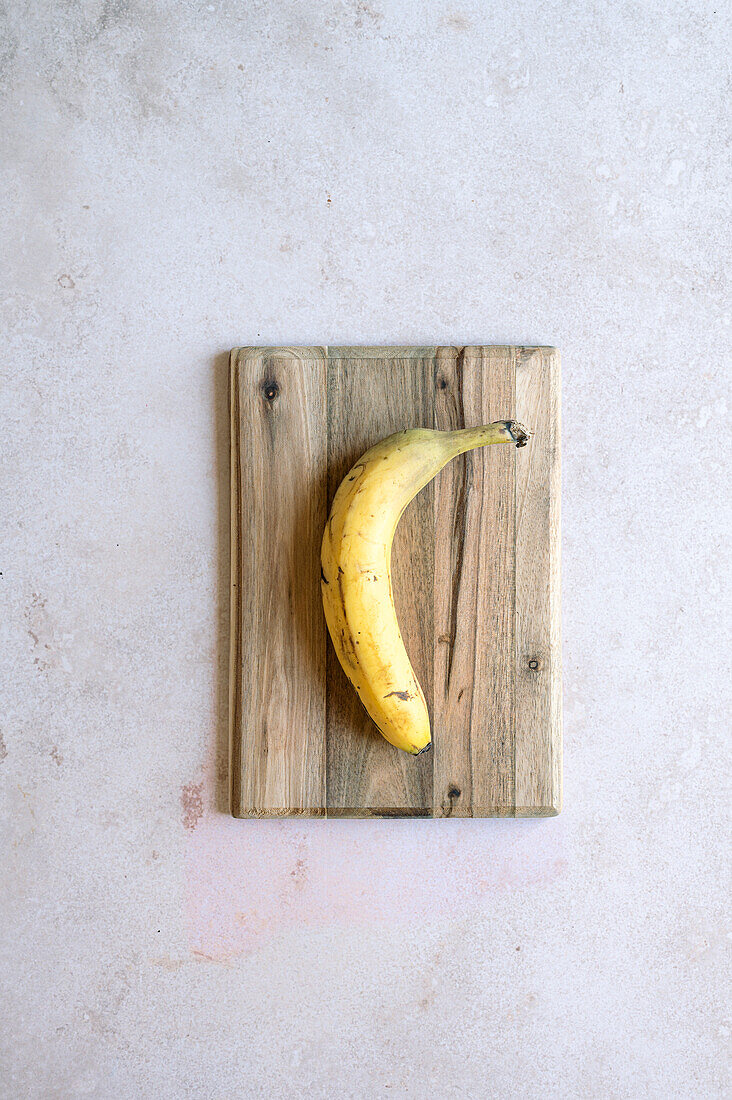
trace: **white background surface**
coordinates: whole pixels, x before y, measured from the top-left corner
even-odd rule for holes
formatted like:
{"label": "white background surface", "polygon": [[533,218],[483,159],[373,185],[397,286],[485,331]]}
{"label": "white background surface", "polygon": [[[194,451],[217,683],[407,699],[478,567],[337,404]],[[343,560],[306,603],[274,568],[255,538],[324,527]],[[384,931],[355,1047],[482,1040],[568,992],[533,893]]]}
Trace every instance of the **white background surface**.
{"label": "white background surface", "polygon": [[[0,772],[3,794],[3,1095],[12,1098],[262,1097],[707,1098],[725,1095],[727,875],[723,851],[730,666],[724,566],[729,547],[728,317],[723,265],[730,247],[724,118],[729,25],[723,3],[407,2],[367,0],[165,2],[8,0],[2,29],[2,515]],[[565,813],[549,821],[234,822],[215,810],[224,745],[226,640],[225,353],[233,344],[484,343],[553,343],[563,351],[563,615],[565,686]]]}

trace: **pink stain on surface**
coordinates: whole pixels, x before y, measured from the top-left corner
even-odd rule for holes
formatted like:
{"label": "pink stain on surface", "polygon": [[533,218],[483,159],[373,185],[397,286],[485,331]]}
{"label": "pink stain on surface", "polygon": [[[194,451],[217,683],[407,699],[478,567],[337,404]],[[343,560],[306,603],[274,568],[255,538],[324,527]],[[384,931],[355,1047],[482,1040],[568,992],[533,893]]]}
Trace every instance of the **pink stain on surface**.
{"label": "pink stain on surface", "polygon": [[448,914],[458,918],[468,910],[489,906],[492,893],[509,889],[546,888],[566,872],[561,821],[413,820],[358,821],[348,820],[236,820],[207,809],[187,842],[187,928],[191,950],[196,956],[218,962],[256,951],[271,938],[294,927],[352,927],[410,922],[416,912],[427,919]]}

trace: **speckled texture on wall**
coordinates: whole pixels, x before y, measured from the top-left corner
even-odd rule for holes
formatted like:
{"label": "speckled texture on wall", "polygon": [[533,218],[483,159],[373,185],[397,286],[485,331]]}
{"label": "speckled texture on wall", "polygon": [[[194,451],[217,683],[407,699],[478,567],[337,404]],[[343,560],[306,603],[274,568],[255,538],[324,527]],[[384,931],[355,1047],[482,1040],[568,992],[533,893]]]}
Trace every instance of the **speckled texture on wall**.
{"label": "speckled texture on wall", "polygon": [[[730,795],[724,748],[730,713],[728,442],[729,318],[723,267],[730,248],[725,126],[729,9],[706,0],[627,3],[262,0],[7,0],[0,33],[2,325],[0,780],[2,784],[2,1095],[14,1098],[357,1098],[693,1098],[725,1096],[727,1075],[725,806]],[[220,812],[226,712],[226,351],[235,344],[554,343],[563,353],[563,617],[565,684],[565,812],[553,821],[234,821]]]}

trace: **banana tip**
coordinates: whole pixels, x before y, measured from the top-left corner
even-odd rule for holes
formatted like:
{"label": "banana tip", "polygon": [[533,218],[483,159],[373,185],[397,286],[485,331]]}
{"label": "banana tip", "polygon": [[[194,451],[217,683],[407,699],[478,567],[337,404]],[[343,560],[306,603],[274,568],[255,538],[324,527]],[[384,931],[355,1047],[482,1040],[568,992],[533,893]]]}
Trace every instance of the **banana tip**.
{"label": "banana tip", "polygon": [[525,447],[532,433],[526,429],[522,424],[514,420],[510,420],[506,422],[507,428],[516,444],[516,448]]}
{"label": "banana tip", "polygon": [[432,748],[432,742],[430,741],[422,748],[417,751],[414,755],[418,756],[424,753]]}

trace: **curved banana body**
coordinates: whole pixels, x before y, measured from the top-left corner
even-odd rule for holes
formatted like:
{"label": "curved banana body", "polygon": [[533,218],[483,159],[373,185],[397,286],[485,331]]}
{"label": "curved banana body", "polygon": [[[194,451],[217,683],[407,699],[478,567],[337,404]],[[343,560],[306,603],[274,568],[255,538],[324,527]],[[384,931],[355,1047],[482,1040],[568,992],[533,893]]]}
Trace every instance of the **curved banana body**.
{"label": "curved banana body", "polygon": [[323,538],[321,556],[321,584],[325,614],[331,638],[342,667],[379,730],[392,745],[416,755],[431,746],[430,721],[424,695],[414,673],[401,636],[393,600],[390,565],[392,541],[398,521],[410,500],[454,457],[473,448],[506,441],[523,447],[529,435],[516,421],[500,421],[487,426],[453,431],[409,430],[392,435],[368,450],[346,475],[335,496]]}

